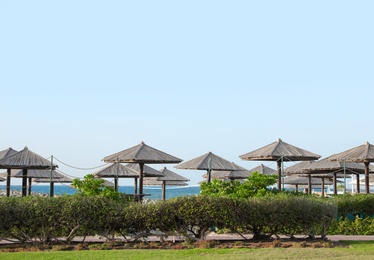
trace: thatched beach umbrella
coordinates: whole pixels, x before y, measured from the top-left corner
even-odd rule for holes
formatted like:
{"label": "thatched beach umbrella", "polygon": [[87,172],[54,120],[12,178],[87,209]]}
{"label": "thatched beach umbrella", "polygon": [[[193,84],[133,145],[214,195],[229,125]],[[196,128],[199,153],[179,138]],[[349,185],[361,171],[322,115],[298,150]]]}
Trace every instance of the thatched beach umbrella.
{"label": "thatched beach umbrella", "polygon": [[370,193],[369,182],[370,162],[374,162],[374,146],[368,142],[365,143],[365,144],[355,147],[337,154],[330,156],[330,160],[334,161],[351,162],[364,163],[365,169],[365,185],[366,193],[368,194]]}
{"label": "thatched beach umbrella", "polygon": [[54,169],[58,166],[51,163],[51,162],[37,154],[31,151],[26,147],[22,150],[9,156],[7,156],[0,160],[0,168],[7,169],[23,169],[22,177],[22,196],[26,196],[27,190],[27,174],[28,170],[33,169]]}
{"label": "thatched beach umbrella", "polygon": [[[346,173],[355,174],[357,177],[365,172],[365,167],[361,164],[352,162],[348,163],[337,161],[331,161],[331,156],[320,160],[312,162],[309,166],[303,168],[306,174],[310,174],[314,176],[319,174],[323,182],[323,177],[328,175],[322,175],[327,173],[333,176],[333,184],[334,194],[337,195],[337,178],[346,178]],[[358,194],[360,191],[359,184],[358,183],[357,188]],[[344,194],[345,192],[345,185],[346,185],[344,180]]]}
{"label": "thatched beach umbrella", "polygon": [[185,182],[190,181],[190,180],[176,173],[171,171],[165,167],[159,171],[165,176],[159,177],[158,176],[156,180],[161,182],[162,188],[162,200],[165,200],[166,196],[166,185],[178,184],[178,181],[183,187]]}
{"label": "thatched beach umbrella", "polygon": [[[56,179],[60,178],[60,176],[56,171],[52,171],[52,176],[50,170],[36,169],[31,169],[27,171],[28,187],[28,195],[31,195],[32,185],[32,180],[36,178],[37,179],[45,179],[48,181],[46,182],[50,182],[51,178]],[[18,178],[23,178],[23,170],[12,170],[11,173],[11,177]],[[50,196],[53,196],[53,190],[52,193],[51,192]]]}
{"label": "thatched beach umbrella", "polygon": [[283,161],[301,161],[316,160],[320,158],[320,155],[315,154],[284,142],[280,139],[275,142],[263,147],[245,154],[239,156],[242,160],[263,161],[277,161],[278,179],[278,190],[281,190],[282,170]]}
{"label": "thatched beach umbrella", "polygon": [[305,171],[304,169],[310,166],[314,161],[304,161],[297,163],[291,166],[285,168],[284,170],[284,174],[288,176],[305,173]]}
{"label": "thatched beach umbrella", "polygon": [[324,181],[323,182],[321,178],[312,177],[309,175],[299,175],[296,174],[289,176],[284,179],[284,183],[290,185],[295,185],[295,189],[298,190],[299,186],[303,185],[307,185],[308,189],[308,193],[311,194],[312,185],[313,186],[321,186],[322,197],[323,195],[324,197],[324,189],[325,185],[333,184],[332,183],[331,178],[328,179]]}
{"label": "thatched beach umbrella", "polygon": [[206,170],[208,178],[207,177],[208,184],[211,180],[211,172],[212,170],[217,171],[240,170],[246,170],[246,169],[235,164],[221,157],[216,155],[211,152],[209,152],[205,154],[175,166],[175,168],[180,169]]}
{"label": "thatched beach umbrella", "polygon": [[50,183],[50,197],[53,197],[54,195],[54,184],[57,183],[71,183],[73,182],[73,178],[67,176],[57,171],[53,171],[53,177],[52,179],[46,178],[33,178],[33,180],[32,181],[36,183]]}
{"label": "thatched beach umbrella", "polygon": [[118,163],[112,163],[114,164],[110,164],[103,168],[93,173],[94,176],[100,178],[114,178],[114,188],[117,192],[118,190],[118,178],[135,178],[139,177],[139,176],[138,172],[122,164]]}
{"label": "thatched beach umbrella", "polygon": [[[11,176],[11,169],[7,169],[6,184],[6,196],[9,197],[10,195]],[[17,151],[9,147],[8,149],[1,151],[0,152],[0,159],[4,159],[2,158],[15,154]]]}
{"label": "thatched beach umbrella", "polygon": [[[276,170],[273,169],[263,165],[264,164],[260,164],[260,165],[256,167],[249,170],[244,169],[246,170],[225,171],[212,171],[212,179],[218,179],[222,180],[226,179],[233,180],[243,180],[248,178],[253,172],[257,172],[261,174],[271,175],[272,174],[277,174]],[[207,174],[204,174],[203,177],[207,179]]]}
{"label": "thatched beach umbrella", "polygon": [[260,164],[260,165],[256,167],[249,170],[252,174],[252,172],[257,172],[262,174],[269,175],[277,174],[277,171],[274,169],[266,166],[262,164]]}
{"label": "thatched beach umbrella", "polygon": [[139,164],[139,198],[141,202],[143,195],[143,170],[145,164],[167,164],[171,163],[173,164],[180,163],[182,160],[178,158],[156,149],[147,145],[143,141],[139,145],[132,147],[111,155],[104,157],[103,162],[120,163],[135,163]]}

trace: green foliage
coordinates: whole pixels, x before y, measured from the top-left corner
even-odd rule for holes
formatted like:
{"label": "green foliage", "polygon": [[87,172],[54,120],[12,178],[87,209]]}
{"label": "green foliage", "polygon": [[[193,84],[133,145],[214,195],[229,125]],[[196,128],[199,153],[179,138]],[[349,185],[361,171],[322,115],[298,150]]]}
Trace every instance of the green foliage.
{"label": "green foliage", "polygon": [[73,180],[72,185],[79,193],[84,195],[87,196],[101,196],[109,198],[116,200],[120,200],[120,193],[116,191],[112,188],[111,187],[107,187],[103,184],[106,182],[102,179],[95,178],[93,174],[88,174],[83,178],[85,179],[81,180],[77,178]]}
{"label": "green foliage", "polygon": [[328,234],[337,235],[341,234],[346,235],[374,235],[374,218],[369,217],[365,218],[361,218],[357,215],[353,221],[346,218],[341,217],[338,219],[334,220],[332,225],[328,228]]}
{"label": "green foliage", "polygon": [[358,215],[362,218],[374,216],[374,194],[353,194],[355,195],[348,194],[340,195],[334,196],[333,200],[338,206],[339,210],[338,214],[342,217],[347,217],[351,215],[355,216]]}
{"label": "green foliage", "polygon": [[326,229],[336,217],[337,209],[332,200],[322,199],[311,196],[294,196],[287,194],[280,194],[276,196],[270,196],[246,198],[239,198],[227,196],[203,196],[179,197],[173,199],[146,204],[117,201],[101,196],[65,196],[49,198],[40,197],[6,198],[0,198],[0,210],[2,214],[0,224],[0,234],[2,238],[13,238],[23,241],[32,241],[37,238],[46,243],[63,237],[68,245],[75,236],[100,235],[110,239],[113,234],[120,234],[125,238],[130,235],[136,239],[145,238],[157,231],[157,235],[165,236],[172,235],[184,235],[188,240],[203,239],[209,231],[217,229],[225,229],[235,233],[252,232],[257,239],[282,234],[305,234],[313,237],[319,233],[323,237]]}
{"label": "green foliage", "polygon": [[261,174],[257,172],[253,172],[242,184],[238,181],[234,181],[226,182],[219,180],[214,180],[210,183],[202,183],[200,187],[201,191],[201,194],[205,195],[216,196],[227,196],[241,198],[248,198],[258,196],[262,196],[276,193],[276,190],[267,188],[277,183],[277,175],[269,175]]}

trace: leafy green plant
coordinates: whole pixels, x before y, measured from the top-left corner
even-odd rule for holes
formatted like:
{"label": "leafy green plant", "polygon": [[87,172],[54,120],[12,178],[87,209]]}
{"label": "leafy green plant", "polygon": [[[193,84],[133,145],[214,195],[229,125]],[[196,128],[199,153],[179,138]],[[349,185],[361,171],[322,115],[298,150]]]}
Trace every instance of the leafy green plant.
{"label": "leafy green plant", "polygon": [[267,188],[273,185],[277,182],[277,175],[269,175],[261,174],[257,172],[253,172],[246,180],[245,182],[241,183],[238,181],[233,181],[227,182],[220,180],[214,180],[209,183],[202,183],[200,187],[202,195],[219,196],[227,196],[241,198],[248,198],[258,196],[262,196],[270,194],[274,194],[277,192],[275,189]]}
{"label": "leafy green plant", "polygon": [[120,198],[120,193],[116,191],[111,187],[108,187],[104,185],[105,181],[102,179],[95,178],[93,174],[88,174],[83,178],[85,179],[81,180],[77,178],[73,180],[72,185],[78,192],[86,196],[101,196],[114,199],[115,200],[119,200]]}

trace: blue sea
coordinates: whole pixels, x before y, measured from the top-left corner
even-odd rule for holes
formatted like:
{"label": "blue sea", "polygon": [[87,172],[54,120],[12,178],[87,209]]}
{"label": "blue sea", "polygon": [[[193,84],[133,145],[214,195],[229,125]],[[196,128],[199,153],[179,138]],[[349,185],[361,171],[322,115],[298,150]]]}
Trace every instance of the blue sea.
{"label": "blue sea", "polygon": [[[196,185],[196,186],[171,187],[166,187],[166,199],[182,196],[187,196],[196,195],[200,193],[200,187]],[[160,186],[144,186],[143,189],[144,194],[147,194],[145,198],[155,200],[162,200],[162,190]],[[67,185],[54,185],[54,194],[58,195],[63,194],[72,195],[76,193],[76,190]],[[38,192],[42,193],[49,194],[49,185],[32,185],[32,192]],[[129,194],[134,194],[134,186],[119,186],[119,192]],[[11,185],[11,190],[21,190],[21,185]],[[5,190],[7,186],[3,185],[0,185],[0,190]]]}

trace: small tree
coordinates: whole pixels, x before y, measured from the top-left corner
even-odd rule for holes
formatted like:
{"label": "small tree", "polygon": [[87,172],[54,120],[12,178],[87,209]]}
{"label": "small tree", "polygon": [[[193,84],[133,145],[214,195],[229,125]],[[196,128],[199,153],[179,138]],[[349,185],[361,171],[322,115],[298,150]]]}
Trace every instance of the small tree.
{"label": "small tree", "polygon": [[77,178],[73,180],[72,185],[78,192],[86,196],[93,196],[97,195],[105,197],[114,199],[115,200],[119,200],[120,196],[120,193],[116,191],[112,188],[111,187],[107,187],[103,184],[106,182],[102,179],[94,178],[94,174],[88,174],[83,178],[85,179],[81,180]]}
{"label": "small tree", "polygon": [[200,187],[201,191],[201,194],[215,196],[228,196],[242,198],[247,198],[257,196],[262,196],[273,192],[275,191],[267,187],[274,185],[277,181],[277,175],[269,175],[261,174],[257,172],[253,172],[246,180],[243,184],[237,181],[226,182],[219,180],[214,180],[210,183],[202,183]]}

